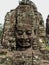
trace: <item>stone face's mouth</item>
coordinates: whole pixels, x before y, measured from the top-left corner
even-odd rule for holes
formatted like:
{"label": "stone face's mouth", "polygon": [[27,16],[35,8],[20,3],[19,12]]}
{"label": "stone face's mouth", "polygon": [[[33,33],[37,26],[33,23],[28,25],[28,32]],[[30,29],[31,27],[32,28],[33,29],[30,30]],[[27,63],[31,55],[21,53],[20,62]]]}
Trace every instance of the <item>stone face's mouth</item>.
{"label": "stone face's mouth", "polygon": [[21,39],[17,39],[17,42],[20,47],[26,47],[31,46],[31,39],[27,38],[28,39],[24,39],[20,38]]}
{"label": "stone face's mouth", "polygon": [[20,43],[26,42],[30,43],[31,40],[29,39],[18,39]]}

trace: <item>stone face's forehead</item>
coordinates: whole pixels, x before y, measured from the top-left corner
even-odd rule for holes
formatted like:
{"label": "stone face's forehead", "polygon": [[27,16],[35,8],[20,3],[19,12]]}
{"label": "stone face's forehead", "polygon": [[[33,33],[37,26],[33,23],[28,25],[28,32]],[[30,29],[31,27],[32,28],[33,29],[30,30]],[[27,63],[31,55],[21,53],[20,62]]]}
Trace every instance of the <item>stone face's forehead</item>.
{"label": "stone face's forehead", "polygon": [[18,23],[17,26],[18,29],[32,29],[32,25],[28,24],[26,24]]}

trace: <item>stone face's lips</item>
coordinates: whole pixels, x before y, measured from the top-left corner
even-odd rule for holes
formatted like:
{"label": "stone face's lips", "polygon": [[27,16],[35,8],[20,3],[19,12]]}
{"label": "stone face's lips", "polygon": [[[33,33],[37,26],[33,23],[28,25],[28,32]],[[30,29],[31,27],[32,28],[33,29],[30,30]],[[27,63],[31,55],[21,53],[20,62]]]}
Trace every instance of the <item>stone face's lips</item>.
{"label": "stone face's lips", "polygon": [[21,47],[27,47],[31,46],[31,40],[29,39],[17,39],[18,45]]}
{"label": "stone face's lips", "polygon": [[29,42],[30,44],[30,39],[18,39],[19,41],[23,43],[24,42]]}

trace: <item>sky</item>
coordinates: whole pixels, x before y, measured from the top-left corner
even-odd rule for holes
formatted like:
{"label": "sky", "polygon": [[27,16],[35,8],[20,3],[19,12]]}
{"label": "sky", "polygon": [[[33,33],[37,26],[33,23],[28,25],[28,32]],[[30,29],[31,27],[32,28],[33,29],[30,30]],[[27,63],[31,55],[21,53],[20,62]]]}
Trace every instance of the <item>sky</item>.
{"label": "sky", "polygon": [[[19,4],[19,0],[0,0],[0,23],[4,24],[4,20],[6,13],[10,11],[11,9],[15,9],[18,5]],[[37,7],[37,10],[42,14],[44,22],[46,22],[46,19],[49,13],[49,0],[30,0],[35,3]]]}

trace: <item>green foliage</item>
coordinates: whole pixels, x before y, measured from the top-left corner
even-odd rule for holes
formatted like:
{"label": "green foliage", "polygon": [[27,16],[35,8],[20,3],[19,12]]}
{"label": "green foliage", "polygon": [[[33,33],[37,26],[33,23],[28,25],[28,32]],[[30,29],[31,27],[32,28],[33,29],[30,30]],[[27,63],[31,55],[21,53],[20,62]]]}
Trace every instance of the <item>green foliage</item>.
{"label": "green foliage", "polygon": [[2,35],[2,29],[0,32],[0,39]]}
{"label": "green foliage", "polygon": [[0,22],[0,39],[2,36],[3,30],[3,26]]}
{"label": "green foliage", "polygon": [[46,49],[49,50],[49,46],[46,46]]}

